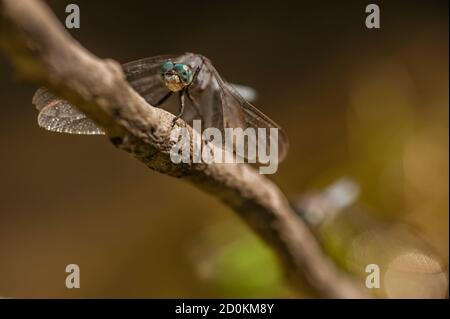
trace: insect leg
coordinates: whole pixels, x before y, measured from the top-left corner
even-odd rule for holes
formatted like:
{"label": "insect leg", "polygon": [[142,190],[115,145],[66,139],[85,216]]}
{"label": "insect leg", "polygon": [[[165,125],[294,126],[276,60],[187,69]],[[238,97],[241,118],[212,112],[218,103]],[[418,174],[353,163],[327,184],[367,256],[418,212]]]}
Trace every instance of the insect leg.
{"label": "insect leg", "polygon": [[185,91],[183,90],[179,92],[180,104],[180,111],[178,115],[173,119],[173,124],[182,116],[184,111],[185,101],[184,97]]}
{"label": "insect leg", "polygon": [[161,99],[153,106],[158,107],[161,105],[171,96],[173,92],[171,91],[169,91],[166,95],[161,98]]}

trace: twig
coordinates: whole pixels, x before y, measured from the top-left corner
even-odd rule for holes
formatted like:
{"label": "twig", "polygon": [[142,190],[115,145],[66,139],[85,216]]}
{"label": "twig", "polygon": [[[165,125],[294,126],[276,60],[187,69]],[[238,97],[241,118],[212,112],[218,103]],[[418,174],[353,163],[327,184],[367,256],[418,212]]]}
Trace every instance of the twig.
{"label": "twig", "polygon": [[[302,220],[297,217],[280,189],[271,181],[249,166],[242,164],[175,164],[171,162],[169,152],[172,145],[169,136],[173,115],[163,110],[151,106],[129,86],[119,65],[116,61],[99,59],[85,49],[69,35],[44,3],[37,0],[0,0],[0,43],[22,77],[26,80],[39,85],[45,85],[56,94],[70,102],[100,125],[114,145],[132,154],[150,168],[165,174],[183,178],[223,201],[242,217],[252,229],[268,243],[280,257],[293,283],[304,289],[306,284],[322,297],[341,298],[367,297],[349,277],[339,271],[322,251],[317,241]],[[176,125],[185,127],[185,123],[179,120]]]}

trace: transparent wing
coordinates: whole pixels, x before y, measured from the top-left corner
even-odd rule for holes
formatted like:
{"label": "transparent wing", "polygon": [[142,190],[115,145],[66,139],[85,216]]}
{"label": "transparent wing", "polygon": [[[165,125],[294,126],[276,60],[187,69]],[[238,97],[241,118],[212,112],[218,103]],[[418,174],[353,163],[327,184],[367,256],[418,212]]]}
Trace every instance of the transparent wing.
{"label": "transparent wing", "polygon": [[[278,158],[280,162],[285,158],[289,147],[289,141],[286,132],[277,124],[254,106],[244,99],[234,87],[230,84],[225,82],[220,76],[216,70],[208,60],[205,60],[205,66],[212,75],[220,90],[220,99],[221,109],[214,108],[223,115],[223,127],[241,127],[242,129],[251,128],[257,129],[262,128],[266,128],[266,152],[268,152],[271,143],[278,143]],[[270,134],[270,128],[278,128],[278,135],[276,140]],[[257,143],[257,141],[249,141],[249,143]],[[248,145],[249,147],[253,145]]]}
{"label": "transparent wing", "polygon": [[178,60],[178,56],[170,55],[160,55],[162,56],[151,57],[129,62],[122,65],[124,72],[129,83],[149,104],[153,105],[157,103],[168,91],[161,78],[160,75],[161,66],[167,59]]}
{"label": "transparent wing", "polygon": [[[38,116],[38,125],[48,130],[63,133],[78,134],[95,135],[104,134],[103,130],[100,128],[91,120],[66,101],[57,97],[45,88],[38,89],[33,98],[33,103],[40,112]],[[159,70],[163,62],[169,58],[175,58],[172,56],[159,56],[138,60],[124,64],[123,68],[128,80],[135,90],[146,99],[149,103],[155,103],[168,92],[159,76]]]}
{"label": "transparent wing", "polygon": [[235,89],[239,94],[241,96],[247,101],[249,102],[253,102],[258,98],[258,94],[256,90],[248,86],[232,83],[226,83]]}
{"label": "transparent wing", "polygon": [[[123,68],[128,81],[132,86],[145,100],[151,104],[154,104],[160,100],[168,91],[160,76],[160,70],[162,65],[167,59],[171,59],[176,62],[181,62],[189,64],[194,70],[198,67],[201,62],[201,58],[197,55],[192,53],[187,53],[182,55],[164,55],[146,58],[130,62],[123,64]],[[247,101],[254,101],[257,97],[257,92],[252,88],[244,85],[232,84],[232,85]]]}
{"label": "transparent wing", "polygon": [[38,120],[39,126],[51,131],[62,133],[93,135],[103,135],[104,131],[82,113],[75,108],[66,101],[56,97],[51,92],[44,88],[38,89],[33,98],[33,103],[39,111]]}

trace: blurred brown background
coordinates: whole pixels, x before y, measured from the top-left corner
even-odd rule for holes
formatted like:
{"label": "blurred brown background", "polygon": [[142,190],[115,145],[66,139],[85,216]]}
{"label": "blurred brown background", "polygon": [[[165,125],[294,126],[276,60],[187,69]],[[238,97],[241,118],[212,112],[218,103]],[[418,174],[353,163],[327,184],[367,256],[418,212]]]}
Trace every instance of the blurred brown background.
{"label": "blurred brown background", "polygon": [[[360,203],[372,208],[368,214],[377,219],[406,222],[441,259],[437,262],[446,286],[448,270],[448,1],[377,1],[381,9],[381,30],[365,29],[365,1],[268,2],[198,1],[78,1],[48,1],[62,22],[65,18],[65,5],[77,3],[81,10],[81,28],[69,32],[95,55],[124,62],[166,53],[198,52],[210,58],[223,77],[232,82],[253,86],[259,93],[257,106],[285,128],[290,136],[291,148],[287,159],[273,178],[291,198],[307,190],[324,186],[342,176],[352,176],[361,186]],[[9,297],[249,297],[308,296],[290,291],[283,283],[273,256],[227,207],[185,182],[153,172],[124,152],[116,150],[104,137],[70,136],[47,132],[36,125],[37,113],[30,103],[34,88],[17,80],[3,55],[0,61],[0,285],[0,296]],[[81,289],[68,290],[64,285],[66,264],[75,263],[81,267]]]}

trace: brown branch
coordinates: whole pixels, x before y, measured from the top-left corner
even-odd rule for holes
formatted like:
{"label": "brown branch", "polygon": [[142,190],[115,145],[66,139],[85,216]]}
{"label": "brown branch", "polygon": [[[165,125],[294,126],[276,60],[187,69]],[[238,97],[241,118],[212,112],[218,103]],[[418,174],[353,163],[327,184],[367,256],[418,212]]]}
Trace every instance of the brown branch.
{"label": "brown branch", "polygon": [[[58,95],[75,105],[102,127],[114,145],[132,154],[150,168],[169,175],[183,178],[223,201],[244,219],[250,227],[270,245],[281,259],[293,284],[305,288],[305,284],[322,297],[341,298],[366,297],[361,289],[349,278],[338,270],[321,249],[317,241],[302,220],[297,217],[280,189],[271,181],[246,164],[175,164],[171,162],[169,152],[172,145],[169,139],[173,115],[165,111],[151,106],[129,86],[119,65],[116,61],[99,59],[86,50],[69,35],[43,2],[36,0],[0,0],[0,43],[22,77],[26,80],[39,85],[45,85]],[[176,125],[187,126],[180,119]]]}

